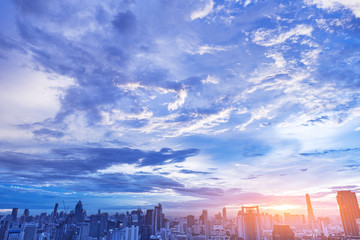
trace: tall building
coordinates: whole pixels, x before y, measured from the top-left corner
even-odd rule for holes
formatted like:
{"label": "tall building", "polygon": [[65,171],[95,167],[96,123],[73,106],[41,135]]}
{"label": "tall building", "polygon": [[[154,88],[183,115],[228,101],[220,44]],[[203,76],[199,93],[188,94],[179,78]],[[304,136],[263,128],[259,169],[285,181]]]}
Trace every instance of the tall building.
{"label": "tall building", "polygon": [[205,225],[205,223],[208,219],[208,211],[207,210],[203,210],[199,220],[200,220],[200,224],[203,225]]}
{"label": "tall building", "polygon": [[290,227],[289,225],[274,225],[272,235],[272,239],[275,240],[293,240],[295,239],[295,235],[293,231]]}
{"label": "tall building", "polygon": [[360,211],[357,198],[355,193],[350,191],[338,191],[337,194],[337,200],[340,212],[342,222],[345,234],[349,236],[360,236],[359,232],[359,228],[357,226],[356,220],[360,218]]}
{"label": "tall building", "polygon": [[150,232],[149,232],[151,235],[156,233],[154,231],[155,229],[155,223],[154,225],[155,220],[155,216],[154,211],[153,209],[150,209],[146,211],[145,218],[145,225],[148,226],[149,226]]}
{"label": "tall building", "polygon": [[20,239],[25,240],[32,240],[37,239],[36,237],[36,233],[37,225],[35,224],[26,224],[23,231],[22,231]]}
{"label": "tall building", "polygon": [[87,240],[89,239],[90,227],[90,223],[81,223],[79,226],[79,240]]}
{"label": "tall building", "polygon": [[12,222],[16,222],[17,220],[18,208],[13,208],[12,211],[11,216],[11,220]]}
{"label": "tall building", "polygon": [[187,225],[190,229],[194,224],[195,226],[195,217],[192,215],[188,215],[187,218]]}
{"label": "tall building", "polygon": [[82,222],[83,220],[83,206],[81,201],[80,199],[76,205],[75,210],[75,221],[78,222]]}
{"label": "tall building", "polygon": [[310,223],[314,223],[315,221],[315,219],[312,206],[311,203],[310,197],[309,194],[306,194],[307,211],[308,213],[308,222]]}
{"label": "tall building", "polygon": [[223,221],[227,221],[227,216],[226,207],[224,207],[222,211],[223,211],[223,215],[222,218],[223,216]]}
{"label": "tall building", "polygon": [[154,217],[155,223],[154,221],[155,233],[158,232],[159,232],[162,227],[163,223],[163,215],[162,210],[162,206],[159,202],[158,206],[155,206]]}
{"label": "tall building", "polygon": [[54,209],[53,213],[52,222],[56,222],[55,221],[57,214],[58,207],[58,203],[56,203]]}
{"label": "tall building", "polygon": [[262,238],[262,230],[260,214],[258,205],[254,207],[242,207],[242,210],[238,212],[237,221],[238,233],[238,237],[243,239],[244,240],[261,240]]}

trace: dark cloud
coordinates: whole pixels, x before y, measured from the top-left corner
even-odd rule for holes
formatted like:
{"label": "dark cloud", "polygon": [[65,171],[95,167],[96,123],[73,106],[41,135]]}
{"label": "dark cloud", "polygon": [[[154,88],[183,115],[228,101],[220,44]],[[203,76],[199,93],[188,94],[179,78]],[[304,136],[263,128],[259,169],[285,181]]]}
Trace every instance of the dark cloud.
{"label": "dark cloud", "polygon": [[[125,148],[61,148],[53,149],[51,153],[45,154],[27,154],[15,152],[0,152],[0,169],[3,183],[22,185],[53,184],[64,188],[70,191],[77,191],[82,192],[86,191],[97,192],[147,192],[159,188],[163,189],[176,188],[185,188],[182,184],[160,175],[168,175],[165,171],[159,175],[143,172],[137,172],[133,174],[118,173],[114,174],[100,173],[99,170],[105,169],[115,164],[135,164],[138,166],[156,166],[185,161],[186,158],[193,156],[199,151],[196,149],[189,149],[176,151],[169,148],[164,148],[159,151],[145,151],[137,149]],[[18,166],[22,166],[20,170]]]}
{"label": "dark cloud", "polygon": [[134,13],[130,11],[125,11],[127,12],[121,12],[117,14],[112,22],[112,23],[116,30],[123,34],[131,34],[135,32],[137,27],[137,19]]}
{"label": "dark cloud", "polygon": [[42,129],[34,130],[32,133],[36,136],[41,137],[45,137],[62,138],[65,134],[62,132],[58,131],[45,128],[40,128]]}
{"label": "dark cloud", "polygon": [[251,180],[256,179],[262,176],[263,175],[250,175],[245,178],[241,178],[244,180]]}
{"label": "dark cloud", "polygon": [[181,193],[186,195],[199,196],[221,196],[224,194],[224,190],[219,188],[213,188],[201,187],[199,188],[175,188],[175,190]]}
{"label": "dark cloud", "polygon": [[305,168],[299,169],[301,172],[305,172],[309,169]]}
{"label": "dark cloud", "polygon": [[340,153],[353,152],[360,151],[360,148],[348,148],[344,149],[334,149],[326,150],[319,152],[300,153],[299,154],[299,155],[306,156],[320,155],[333,154]]}
{"label": "dark cloud", "polygon": [[197,174],[206,175],[211,174],[211,172],[197,171],[195,171],[187,169],[182,169],[181,168],[180,173],[189,174]]}
{"label": "dark cloud", "polygon": [[329,117],[327,116],[321,116],[321,117],[313,119],[307,121],[307,123],[313,123],[311,124],[318,123],[323,123],[328,120],[329,120]]}
{"label": "dark cloud", "polygon": [[148,192],[156,188],[161,189],[170,189],[174,188],[185,187],[183,185],[171,179],[162,176],[149,174],[135,174],[131,175],[127,174],[120,174],[102,174],[96,177],[87,177],[68,186],[69,190],[77,191],[104,192]]}
{"label": "dark cloud", "polygon": [[182,162],[186,160],[186,158],[196,155],[199,151],[196,149],[189,149],[176,151],[169,148],[165,148],[158,151],[143,151],[138,149],[124,148],[67,148],[65,149],[53,149],[50,154],[42,154],[35,155],[13,152],[4,152],[0,153],[0,158],[1,168],[16,171],[19,165],[23,166],[22,171],[32,171],[40,173],[56,173],[60,170],[67,174],[72,175],[84,174],[97,172],[98,170],[105,169],[115,164],[135,164],[139,166],[156,166],[174,163]]}

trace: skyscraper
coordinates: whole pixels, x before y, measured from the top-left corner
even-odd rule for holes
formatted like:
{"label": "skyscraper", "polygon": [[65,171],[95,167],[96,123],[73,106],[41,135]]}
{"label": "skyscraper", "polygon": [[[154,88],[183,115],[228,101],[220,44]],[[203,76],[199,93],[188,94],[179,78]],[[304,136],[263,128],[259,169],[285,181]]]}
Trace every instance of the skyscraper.
{"label": "skyscraper", "polygon": [[83,206],[81,200],[79,200],[75,208],[75,221],[78,222],[82,222],[83,220]]}
{"label": "skyscraper", "polygon": [[312,206],[311,203],[310,197],[309,194],[306,194],[307,211],[308,213],[308,222],[310,223],[314,223],[315,221],[315,219]]}
{"label": "skyscraper", "polygon": [[225,206],[222,211],[223,211],[223,221],[227,221],[227,217],[226,208]]}
{"label": "skyscraper", "polygon": [[190,229],[194,224],[195,226],[195,217],[192,215],[188,215],[187,218],[187,225]]}
{"label": "skyscraper", "polygon": [[262,238],[262,229],[260,215],[259,208],[260,207],[257,206],[253,207],[242,207],[242,208],[241,212],[240,210],[237,217],[238,237],[243,239],[244,240],[261,240]]}
{"label": "skyscraper", "polygon": [[11,218],[12,222],[16,222],[17,220],[18,208],[13,208],[12,211]]}
{"label": "skyscraper", "polygon": [[357,226],[356,220],[360,218],[360,211],[357,198],[355,193],[350,191],[338,191],[337,194],[337,200],[339,208],[343,226],[345,234],[349,236],[359,236],[359,230]]}
{"label": "skyscraper", "polygon": [[58,207],[58,203],[56,203],[54,209],[52,218],[52,222],[56,222],[55,221],[57,214]]}
{"label": "skyscraper", "polygon": [[155,206],[154,217],[155,222],[154,223],[155,229],[155,233],[159,231],[160,231],[161,228],[163,223],[163,221],[162,206],[159,202],[158,206]]}
{"label": "skyscraper", "polygon": [[208,211],[207,210],[203,210],[199,220],[201,225],[205,225],[205,223],[208,219]]}

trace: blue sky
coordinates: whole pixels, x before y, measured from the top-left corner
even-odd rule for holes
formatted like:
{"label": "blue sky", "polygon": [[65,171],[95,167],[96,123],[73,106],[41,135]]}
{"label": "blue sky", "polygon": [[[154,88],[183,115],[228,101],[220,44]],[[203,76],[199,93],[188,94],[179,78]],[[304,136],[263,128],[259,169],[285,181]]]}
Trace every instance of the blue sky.
{"label": "blue sky", "polygon": [[355,0],[302,0],[294,1],[228,0],[219,1],[211,0],[181,1],[171,0],[75,1],[8,0],[0,2],[0,163],[0,204],[4,210],[12,208],[48,209],[64,199],[71,207],[81,198],[87,210],[93,211],[99,208],[111,210],[152,206],[161,201],[169,213],[195,212],[206,208],[213,210],[226,206],[234,211],[243,204],[256,204],[266,211],[273,211],[285,205],[297,212],[304,212],[305,192],[311,195],[316,214],[337,214],[335,194],[337,189],[347,189],[359,192],[360,112],[360,3]]}

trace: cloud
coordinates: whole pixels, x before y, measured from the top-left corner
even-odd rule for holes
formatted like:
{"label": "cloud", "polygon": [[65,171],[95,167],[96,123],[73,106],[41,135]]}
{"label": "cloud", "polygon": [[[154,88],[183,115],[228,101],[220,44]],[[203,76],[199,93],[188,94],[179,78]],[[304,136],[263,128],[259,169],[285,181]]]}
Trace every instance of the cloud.
{"label": "cloud", "polygon": [[206,175],[211,174],[210,172],[198,171],[191,170],[187,169],[182,169],[178,172],[186,174],[195,174]]}
{"label": "cloud", "polygon": [[45,137],[62,138],[65,134],[63,132],[51,130],[52,129],[42,128],[41,129],[35,130],[32,132],[35,136],[41,137]]}
{"label": "cloud", "polygon": [[360,5],[359,1],[355,0],[305,0],[305,3],[308,4],[313,4],[320,8],[323,8],[332,11],[336,11],[341,9],[342,8],[347,8],[351,10],[354,15],[358,18],[360,17]]}
{"label": "cloud", "polygon": [[17,169],[19,164],[25,166],[22,171],[33,171],[47,173],[51,172],[56,173],[60,169],[70,175],[93,173],[111,166],[115,164],[136,164],[139,166],[156,166],[183,162],[189,157],[196,155],[199,151],[196,149],[178,150],[176,151],[169,148],[164,148],[159,151],[143,151],[138,149],[124,148],[89,148],[61,148],[53,149],[49,154],[28,154],[16,152],[2,152],[0,155],[0,161],[3,168],[13,171]]}
{"label": "cloud", "polygon": [[326,150],[319,152],[302,153],[298,153],[303,156],[322,155],[332,154],[343,153],[352,152],[356,152],[360,151],[360,148],[349,148],[345,149],[336,149]]}
{"label": "cloud", "polygon": [[269,30],[257,30],[252,33],[252,41],[257,44],[263,46],[268,47],[286,42],[288,40],[296,37],[303,36],[311,37],[311,34],[313,30],[313,27],[305,24],[300,24],[295,27],[291,29],[288,31],[281,31],[281,29]]}
{"label": "cloud", "polygon": [[213,0],[203,0],[202,3],[205,3],[200,8],[192,12],[190,16],[191,21],[192,21],[199,18],[201,19],[205,17],[212,11],[214,4]]}
{"label": "cloud", "polygon": [[130,34],[135,32],[137,27],[137,19],[133,12],[129,11],[125,11],[127,12],[121,12],[117,14],[112,22],[113,26],[117,29],[116,30],[123,34]]}
{"label": "cloud", "polygon": [[187,96],[187,91],[182,89],[179,93],[178,92],[177,99],[173,102],[168,104],[168,109],[171,111],[173,111],[177,109],[182,106],[185,102],[185,100]]}

